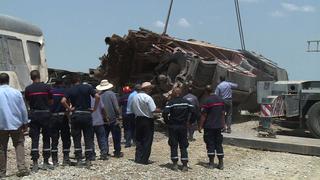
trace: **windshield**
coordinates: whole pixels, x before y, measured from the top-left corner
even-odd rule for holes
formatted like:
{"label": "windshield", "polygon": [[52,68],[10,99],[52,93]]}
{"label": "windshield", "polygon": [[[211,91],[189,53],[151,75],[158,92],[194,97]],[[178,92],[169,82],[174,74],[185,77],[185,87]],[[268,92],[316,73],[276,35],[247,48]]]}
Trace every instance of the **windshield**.
{"label": "windshield", "polygon": [[40,54],[40,44],[36,42],[28,41],[27,42],[28,51],[30,58],[30,64],[33,65],[40,65],[41,61]]}

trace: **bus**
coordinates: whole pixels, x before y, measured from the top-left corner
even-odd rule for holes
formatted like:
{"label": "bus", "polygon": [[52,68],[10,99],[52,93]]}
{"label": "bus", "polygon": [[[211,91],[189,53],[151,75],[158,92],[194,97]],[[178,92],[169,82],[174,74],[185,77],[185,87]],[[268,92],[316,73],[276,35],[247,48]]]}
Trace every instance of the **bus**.
{"label": "bus", "polygon": [[41,82],[47,82],[48,78],[48,68],[45,56],[44,45],[45,45],[44,40],[43,33],[40,28],[32,24],[26,22],[17,18],[5,15],[0,15],[0,73],[4,72],[9,74],[10,80],[10,86],[15,88],[21,91],[24,91],[25,87],[32,83],[29,75],[30,71],[35,70],[39,70],[41,77]]}

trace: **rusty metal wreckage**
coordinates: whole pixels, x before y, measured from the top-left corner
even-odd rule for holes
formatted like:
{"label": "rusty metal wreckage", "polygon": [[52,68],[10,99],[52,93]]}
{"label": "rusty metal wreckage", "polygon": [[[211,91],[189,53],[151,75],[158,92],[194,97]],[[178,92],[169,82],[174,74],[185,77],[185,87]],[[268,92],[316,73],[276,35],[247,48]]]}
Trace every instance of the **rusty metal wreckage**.
{"label": "rusty metal wreckage", "polygon": [[287,80],[288,76],[286,71],[270,60],[258,54],[244,50],[234,50],[221,47],[205,42],[191,39],[187,40],[183,40],[165,35],[161,35],[145,29],[141,28],[137,31],[130,29],[128,34],[123,37],[114,34],[110,37],[106,37],[105,42],[109,46],[106,54],[100,57],[101,65],[96,69],[91,69],[90,73],[100,80],[106,78],[114,84],[117,89],[124,85],[128,85],[145,81],[151,81],[155,86],[152,94],[159,106],[163,106],[172,88],[178,86],[182,87],[186,90],[190,85],[193,89],[193,93],[197,95],[201,100],[205,95],[204,90],[207,84],[215,87],[219,82],[219,77],[223,76],[229,81],[235,82],[239,85],[237,89],[233,90],[234,97],[233,99],[235,107],[253,112],[259,110],[256,95],[256,85],[258,81],[270,81]]}

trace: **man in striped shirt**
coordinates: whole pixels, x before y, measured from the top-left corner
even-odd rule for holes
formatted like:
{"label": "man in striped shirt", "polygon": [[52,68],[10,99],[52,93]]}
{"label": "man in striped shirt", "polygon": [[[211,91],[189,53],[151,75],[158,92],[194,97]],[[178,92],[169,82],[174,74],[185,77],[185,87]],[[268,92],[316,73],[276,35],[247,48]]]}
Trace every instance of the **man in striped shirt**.
{"label": "man in striped shirt", "polygon": [[[206,144],[207,152],[209,159],[209,168],[214,168],[214,159],[215,155],[217,155],[219,162],[218,169],[223,169],[223,160],[224,156],[223,149],[222,145],[223,137],[221,133],[222,128],[224,128],[224,101],[219,97],[213,93],[211,93],[205,100],[201,108],[202,109],[201,118],[199,125],[199,131],[201,134],[201,130],[204,129],[204,140]],[[209,88],[208,90],[212,92]]]}
{"label": "man in striped shirt", "polygon": [[173,163],[172,169],[176,171],[178,167],[177,163],[179,158],[178,155],[178,146],[180,147],[181,155],[181,161],[183,165],[182,171],[188,171],[188,165],[187,167],[188,159],[188,154],[187,149],[189,145],[188,140],[188,125],[194,122],[195,118],[191,118],[194,114],[194,106],[187,100],[182,97],[182,92],[180,88],[175,88],[173,91],[173,98],[167,104],[163,112],[163,116],[165,121],[169,128],[169,141],[168,141],[171,151],[171,159]]}

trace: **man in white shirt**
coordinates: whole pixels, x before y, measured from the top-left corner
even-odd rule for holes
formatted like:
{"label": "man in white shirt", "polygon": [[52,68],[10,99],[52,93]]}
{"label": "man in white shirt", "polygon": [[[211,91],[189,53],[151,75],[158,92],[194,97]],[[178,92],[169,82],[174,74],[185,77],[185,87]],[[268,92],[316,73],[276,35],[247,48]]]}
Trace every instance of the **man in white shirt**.
{"label": "man in white shirt", "polygon": [[153,112],[157,111],[156,106],[152,97],[147,94],[151,93],[153,87],[150,82],[144,82],[141,86],[141,90],[138,94],[134,96],[131,106],[131,111],[135,114],[136,122],[136,145],[135,162],[142,164],[148,164],[153,140],[154,130],[154,119]]}
{"label": "man in white shirt", "polygon": [[9,83],[9,76],[5,73],[1,73],[0,76],[0,179],[6,176],[7,152],[7,148],[9,137],[9,135],[12,139],[13,144],[15,148],[18,171],[17,176],[22,177],[30,174],[26,166],[25,160],[24,139],[24,133],[27,129],[28,120],[26,107],[22,96],[21,92],[17,90],[12,88],[8,85]]}

